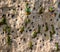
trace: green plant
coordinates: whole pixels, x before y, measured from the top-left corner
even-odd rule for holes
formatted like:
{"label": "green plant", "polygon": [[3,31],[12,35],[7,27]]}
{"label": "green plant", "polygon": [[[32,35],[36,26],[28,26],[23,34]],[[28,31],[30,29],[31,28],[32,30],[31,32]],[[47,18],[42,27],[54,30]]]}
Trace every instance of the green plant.
{"label": "green plant", "polygon": [[50,32],[50,40],[52,40],[52,35],[53,35],[51,31]]}
{"label": "green plant", "polygon": [[59,49],[59,46],[57,42],[56,44],[56,51],[60,50]]}
{"label": "green plant", "polygon": [[54,8],[52,7],[50,7],[49,10],[50,12],[54,12]]}
{"label": "green plant", "polygon": [[41,6],[39,10],[39,14],[42,14],[44,12],[44,8]]}
{"label": "green plant", "polygon": [[9,35],[7,37],[7,41],[8,45],[11,45],[11,39]]}
{"label": "green plant", "polygon": [[21,34],[24,30],[24,27],[21,27],[20,30]]}
{"label": "green plant", "polygon": [[48,24],[46,22],[45,26],[46,24],[46,28],[45,31],[48,31]]}
{"label": "green plant", "polygon": [[6,24],[6,18],[3,18],[3,16],[0,20],[0,25]]}
{"label": "green plant", "polygon": [[9,36],[10,34],[11,28],[7,25],[5,27],[4,25],[3,31],[5,31]]}
{"label": "green plant", "polygon": [[29,44],[29,48],[32,49],[32,41],[30,41]]}
{"label": "green plant", "polygon": [[37,32],[35,31],[33,31],[32,36],[32,38],[35,38],[37,36]]}
{"label": "green plant", "polygon": [[52,33],[54,34],[55,32],[54,27],[55,26],[51,25],[52,29]]}
{"label": "green plant", "polygon": [[28,3],[26,3],[26,13],[27,15],[31,14],[31,11],[29,7],[28,8]]}
{"label": "green plant", "polygon": [[7,32],[6,31],[6,26],[4,26],[3,31]]}
{"label": "green plant", "polygon": [[38,32],[39,34],[41,30],[41,26],[39,25],[38,25]]}
{"label": "green plant", "polygon": [[31,20],[27,18],[25,21],[25,26],[27,26],[27,25],[30,21]]}
{"label": "green plant", "polygon": [[11,28],[9,26],[7,30],[8,34],[9,36],[10,34]]}

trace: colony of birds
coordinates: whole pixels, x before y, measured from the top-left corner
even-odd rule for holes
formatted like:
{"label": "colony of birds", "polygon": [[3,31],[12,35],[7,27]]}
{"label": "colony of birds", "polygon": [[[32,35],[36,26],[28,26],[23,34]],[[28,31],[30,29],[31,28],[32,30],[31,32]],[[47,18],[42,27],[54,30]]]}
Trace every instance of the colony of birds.
{"label": "colony of birds", "polygon": [[59,11],[60,4],[59,0],[0,0],[0,52],[60,52],[60,9]]}

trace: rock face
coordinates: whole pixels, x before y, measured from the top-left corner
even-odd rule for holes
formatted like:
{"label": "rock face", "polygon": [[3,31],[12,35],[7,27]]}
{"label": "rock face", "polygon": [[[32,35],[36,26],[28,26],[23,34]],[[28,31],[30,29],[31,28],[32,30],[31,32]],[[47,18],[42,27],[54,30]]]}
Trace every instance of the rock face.
{"label": "rock face", "polygon": [[60,52],[60,9],[58,7],[58,2],[60,1],[56,0],[1,0],[0,3],[0,52]]}

